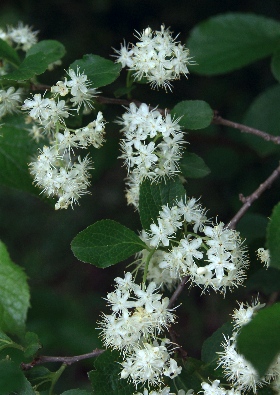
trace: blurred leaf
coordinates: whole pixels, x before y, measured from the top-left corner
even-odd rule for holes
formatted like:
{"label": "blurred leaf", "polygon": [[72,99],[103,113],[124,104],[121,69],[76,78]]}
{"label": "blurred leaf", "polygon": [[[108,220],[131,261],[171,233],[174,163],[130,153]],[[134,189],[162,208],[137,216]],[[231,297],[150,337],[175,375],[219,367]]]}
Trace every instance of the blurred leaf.
{"label": "blurred leaf", "polygon": [[1,76],[1,80],[23,81],[28,80],[36,76],[44,73],[48,67],[49,63],[49,58],[43,52],[39,52],[25,58],[21,64],[19,65],[18,69],[10,73]]}
{"label": "blurred leaf", "polygon": [[270,252],[270,267],[274,267],[275,268],[280,269],[280,203],[278,203],[274,208],[268,225],[267,232],[267,242],[268,248]]}
{"label": "blurred leaf", "polygon": [[163,205],[168,205],[171,207],[178,198],[179,200],[187,194],[181,182],[178,177],[173,178],[169,178],[158,183],[150,181],[149,178],[143,181],[140,186],[139,209],[140,217],[143,229],[149,229],[151,224],[156,222]]}
{"label": "blurred leaf", "polygon": [[198,65],[192,68],[192,72],[208,75],[215,75],[232,71],[240,68],[255,61],[270,55],[279,46],[280,32],[280,25],[278,21],[261,16],[247,13],[229,13],[211,17],[211,18],[196,25],[191,32],[187,45],[191,54]]}
{"label": "blurred leaf", "polygon": [[263,377],[274,360],[276,355],[280,353],[280,339],[279,335],[280,331],[280,302],[271,306],[261,310],[256,314],[248,324],[241,328],[240,333],[237,338],[237,343],[238,351],[249,361],[250,361],[258,372],[260,377]]}
{"label": "blurred leaf", "polygon": [[26,55],[26,57],[39,53],[43,53],[46,57],[49,64],[61,59],[65,54],[66,52],[64,45],[58,41],[54,40],[42,40],[36,44],[31,47],[28,51]]}
{"label": "blurred leaf", "polygon": [[121,69],[121,65],[96,55],[88,54],[83,56],[83,58],[72,63],[69,67],[75,71],[79,66],[80,72],[84,72],[92,83],[92,86],[96,88],[104,86],[110,84],[118,78]]}
{"label": "blurred leaf", "polygon": [[0,327],[3,331],[16,334],[23,330],[25,323],[30,298],[26,275],[22,269],[11,261],[5,246],[1,241],[0,243]]}
{"label": "blurred leaf", "polygon": [[53,379],[54,373],[52,372],[48,369],[42,366],[34,366],[34,367],[26,372],[27,377],[31,384],[31,385],[35,386],[36,390],[40,390],[40,393],[42,393],[41,391],[47,390],[50,386]]}
{"label": "blurred leaf", "polygon": [[21,115],[15,115],[4,118],[5,124],[1,127],[0,132],[0,184],[15,188],[35,194],[38,194],[38,190],[32,184],[32,179],[28,170],[28,164],[31,160],[32,156],[35,156],[37,149],[37,145],[30,137],[24,123],[24,117]]}
{"label": "blurred leaf", "polygon": [[223,350],[223,347],[221,345],[224,341],[226,336],[226,338],[231,336],[233,331],[233,326],[231,322],[226,322],[208,338],[204,341],[202,348],[202,352],[201,357],[203,362],[207,363],[211,363],[217,360],[219,355],[216,353]]}
{"label": "blurred leaf", "polygon": [[71,245],[72,250],[75,256],[81,261],[93,264],[98,267],[103,268],[107,267],[122,261],[140,251],[146,248],[145,243],[131,230],[117,222],[110,220],[101,220],[83,230],[72,240]]}
{"label": "blurred leaf", "polygon": [[[251,104],[244,117],[243,124],[260,130],[276,136],[280,135],[280,113],[278,110],[278,103],[280,99],[280,85],[275,85],[259,95]],[[264,157],[275,152],[279,152],[279,146],[278,146],[271,142],[263,141],[265,140],[255,135],[243,133],[242,135],[242,139],[261,156]]]}
{"label": "blurred leaf", "polygon": [[268,269],[262,268],[256,272],[252,274],[246,282],[246,286],[248,290],[256,290],[256,291],[264,293],[264,294],[269,295],[273,292],[275,292],[280,291],[280,271],[277,269],[271,268],[269,267]]}
{"label": "blurred leaf", "polygon": [[6,348],[13,347],[14,343],[15,344],[4,332],[0,331],[0,351],[1,351]]}
{"label": "blurred leaf", "polygon": [[15,65],[19,65],[20,63],[20,59],[16,50],[9,45],[4,40],[0,39],[0,58],[3,59],[4,59]]}
{"label": "blurred leaf", "polygon": [[187,152],[185,151],[181,160],[180,161],[180,168],[182,173],[184,177],[189,178],[200,178],[204,177],[210,173],[211,171],[202,158],[197,155],[193,153]]}
{"label": "blurred leaf", "polygon": [[199,100],[188,100],[177,103],[171,111],[171,113],[175,118],[182,117],[179,122],[180,125],[186,129],[196,130],[205,128],[211,124],[213,117],[214,113],[209,104],[203,101]]}
{"label": "blurred leaf", "polygon": [[25,349],[24,356],[27,358],[34,356],[38,350],[42,347],[39,341],[38,335],[32,332],[27,332],[25,335]]}
{"label": "blurred leaf", "polygon": [[0,361],[0,395],[7,395],[7,393],[11,392],[16,391],[22,388],[24,385],[25,378],[20,368],[17,364],[10,360],[7,359],[5,360]]}
{"label": "blurred leaf", "polygon": [[20,390],[17,394],[18,395],[36,395],[35,391],[34,391],[30,382],[25,378],[24,377],[24,382],[21,389]]}
{"label": "blurred leaf", "polygon": [[135,389],[134,385],[128,383],[128,381],[120,378],[121,364],[117,363],[122,361],[118,352],[107,350],[97,358],[94,365],[96,370],[90,371],[88,375],[92,385],[94,394],[99,395],[131,395],[135,393]]}

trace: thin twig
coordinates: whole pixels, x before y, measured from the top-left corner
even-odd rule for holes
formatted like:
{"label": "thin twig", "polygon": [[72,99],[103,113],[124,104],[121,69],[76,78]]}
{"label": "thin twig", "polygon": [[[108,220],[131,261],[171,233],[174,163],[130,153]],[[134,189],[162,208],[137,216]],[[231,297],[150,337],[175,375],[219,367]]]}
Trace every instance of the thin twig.
{"label": "thin twig", "polygon": [[61,356],[40,356],[35,358],[32,362],[28,363],[22,363],[21,366],[22,370],[29,370],[35,366],[38,365],[51,362],[61,362],[70,365],[74,363],[82,360],[91,358],[96,357],[103,353],[106,350],[99,349],[95,349],[95,350],[89,353],[84,354],[76,356],[69,357]]}
{"label": "thin twig", "polygon": [[215,112],[213,118],[212,123],[217,124],[228,126],[239,130],[244,133],[252,134],[262,138],[266,141],[271,141],[275,143],[276,144],[280,144],[280,136],[274,136],[265,132],[245,125],[234,122],[224,119]]}
{"label": "thin twig", "polygon": [[181,282],[177,287],[171,297],[169,301],[169,303],[167,307],[169,309],[173,307],[177,299],[182,292],[184,288],[184,287],[188,280],[188,276],[187,276],[183,278]]}
{"label": "thin twig", "polygon": [[250,207],[254,201],[258,199],[263,192],[270,187],[275,180],[279,177],[280,173],[280,164],[267,179],[250,195],[246,197],[245,197],[241,194],[239,195],[239,199],[244,203],[243,205],[236,214],[229,222],[226,226],[231,229],[235,229],[237,222],[242,218],[245,213]]}

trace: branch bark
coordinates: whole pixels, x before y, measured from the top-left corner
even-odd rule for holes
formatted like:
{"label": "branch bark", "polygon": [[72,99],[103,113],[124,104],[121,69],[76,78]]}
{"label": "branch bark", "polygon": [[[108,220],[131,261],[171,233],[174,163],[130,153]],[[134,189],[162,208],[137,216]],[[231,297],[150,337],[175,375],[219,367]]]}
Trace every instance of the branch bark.
{"label": "branch bark", "polygon": [[70,365],[74,363],[78,362],[82,360],[91,358],[96,357],[103,353],[105,350],[100,349],[96,349],[89,353],[76,356],[69,357],[57,356],[40,356],[34,359],[32,362],[28,363],[22,363],[21,366],[22,370],[29,370],[35,366],[40,365],[45,363],[56,362],[61,362],[67,364],[65,365]]}

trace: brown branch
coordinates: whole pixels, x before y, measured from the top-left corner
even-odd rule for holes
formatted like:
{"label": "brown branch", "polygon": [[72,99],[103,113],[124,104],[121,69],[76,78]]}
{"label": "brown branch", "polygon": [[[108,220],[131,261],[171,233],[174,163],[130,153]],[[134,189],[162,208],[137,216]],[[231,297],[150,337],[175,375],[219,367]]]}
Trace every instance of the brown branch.
{"label": "brown branch", "polygon": [[254,128],[241,124],[224,119],[215,112],[213,118],[212,123],[215,124],[223,125],[231,127],[235,129],[239,129],[241,132],[255,135],[262,138],[266,141],[271,141],[275,143],[276,144],[280,144],[280,136],[275,136]]}
{"label": "brown branch", "polygon": [[69,357],[55,356],[40,356],[35,358],[32,362],[28,363],[22,363],[21,366],[22,370],[29,370],[35,366],[38,365],[51,362],[61,362],[70,365],[74,363],[82,360],[91,358],[96,357],[103,353],[106,350],[96,349],[95,350],[89,353],[76,356]]}
{"label": "brown branch", "polygon": [[243,205],[236,214],[229,222],[226,226],[231,229],[235,229],[237,223],[242,217],[245,213],[250,207],[254,201],[258,199],[263,192],[270,187],[275,180],[279,177],[280,173],[280,164],[267,179],[250,195],[246,197],[245,197],[241,194],[239,195],[239,199],[244,203]]}
{"label": "brown branch", "polygon": [[266,307],[273,305],[277,300],[279,296],[279,291],[276,291],[272,293],[269,298],[268,302],[266,303]]}
{"label": "brown branch", "polygon": [[177,299],[182,292],[184,288],[184,287],[188,280],[188,276],[187,276],[183,278],[181,282],[177,287],[171,297],[169,301],[169,303],[167,307],[169,309],[173,307]]}

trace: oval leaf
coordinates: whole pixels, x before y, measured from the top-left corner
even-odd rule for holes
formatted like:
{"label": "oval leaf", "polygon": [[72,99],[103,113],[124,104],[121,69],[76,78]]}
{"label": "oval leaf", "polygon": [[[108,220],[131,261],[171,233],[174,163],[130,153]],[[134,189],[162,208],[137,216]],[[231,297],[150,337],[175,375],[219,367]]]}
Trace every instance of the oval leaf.
{"label": "oval leaf", "polygon": [[28,51],[26,55],[26,57],[39,53],[43,53],[47,58],[49,64],[61,59],[65,54],[66,52],[64,45],[58,41],[54,40],[43,40],[32,46]]}
{"label": "oval leaf", "polygon": [[27,282],[27,277],[22,269],[11,261],[8,253],[4,244],[0,241],[0,328],[5,332],[16,334],[25,328],[24,327],[30,300],[29,288]]}
{"label": "oval leaf", "polygon": [[[257,97],[250,106],[244,118],[242,123],[246,125],[260,130],[276,136],[279,136],[280,114],[278,107],[278,103],[280,99],[280,86],[276,85],[268,89]],[[279,152],[280,148],[271,142],[267,142],[257,136],[243,133],[241,136],[243,140],[261,156],[264,157],[275,152]]]}
{"label": "oval leaf", "polygon": [[140,188],[139,205],[139,209],[141,222],[144,229],[149,229],[151,224],[156,221],[158,217],[163,205],[167,205],[172,206],[176,200],[182,198],[187,194],[181,182],[177,176],[176,178],[163,180],[158,183],[152,182],[148,179],[144,180],[141,184]]}
{"label": "oval leaf", "polygon": [[259,311],[257,315],[246,325],[241,330],[237,340],[238,351],[249,361],[250,361],[258,372],[260,377],[263,377],[269,367],[274,360],[276,355],[280,353],[280,339],[279,335],[280,331],[280,303],[279,303]]}
{"label": "oval leaf", "polygon": [[180,125],[186,129],[196,130],[205,128],[211,124],[213,117],[214,113],[209,104],[204,101],[198,100],[187,100],[179,103],[172,109],[171,114],[175,117],[182,117],[179,122]]}
{"label": "oval leaf", "polygon": [[180,162],[180,168],[184,177],[191,178],[200,178],[204,177],[210,173],[211,172],[207,165],[205,163],[203,159],[197,155],[193,153],[185,152]]}
{"label": "oval leaf", "polygon": [[268,225],[267,232],[267,240],[268,248],[270,252],[270,266],[275,268],[280,269],[280,203],[278,203],[274,208],[272,214],[271,219]]}
{"label": "oval leaf", "polygon": [[88,54],[83,56],[83,58],[72,63],[69,68],[76,70],[78,66],[81,72],[83,72],[88,76],[89,80],[91,80],[93,87],[97,88],[103,86],[107,85],[111,83],[117,79],[121,70],[121,65],[96,55]]}
{"label": "oval leaf", "polygon": [[198,65],[193,68],[193,71],[201,74],[210,75],[225,73],[242,67],[257,60],[272,54],[275,49],[279,46],[280,32],[280,23],[275,20],[267,18],[263,16],[245,13],[230,13],[216,16],[197,25],[192,31],[189,39],[187,45],[191,53]]}
{"label": "oval leaf", "polygon": [[71,247],[74,254],[81,261],[93,264],[98,267],[103,268],[110,266],[126,259],[147,247],[143,241],[132,231],[126,227],[112,220],[102,220],[90,226],[81,232],[72,240]]}

